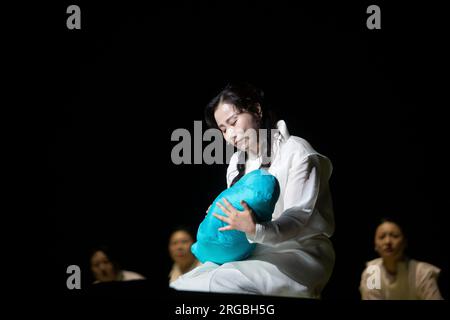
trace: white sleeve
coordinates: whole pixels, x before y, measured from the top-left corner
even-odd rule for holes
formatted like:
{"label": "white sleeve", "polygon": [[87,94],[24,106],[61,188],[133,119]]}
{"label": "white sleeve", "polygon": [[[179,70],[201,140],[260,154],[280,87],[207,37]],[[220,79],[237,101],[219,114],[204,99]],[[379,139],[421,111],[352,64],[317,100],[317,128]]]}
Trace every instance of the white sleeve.
{"label": "white sleeve", "polygon": [[[248,239],[254,242],[270,245],[274,245],[298,236],[307,223],[315,209],[321,185],[321,169],[319,155],[312,154],[302,158],[300,154],[295,154],[292,159],[289,170],[286,188],[284,194],[279,195],[283,197],[285,211],[275,220],[256,224],[256,232],[254,237],[247,235]],[[322,178],[328,179],[328,176]]]}
{"label": "white sleeve", "polygon": [[433,265],[423,262],[418,262],[416,274],[416,278],[417,294],[421,300],[443,300],[438,285],[438,278],[441,270]]}

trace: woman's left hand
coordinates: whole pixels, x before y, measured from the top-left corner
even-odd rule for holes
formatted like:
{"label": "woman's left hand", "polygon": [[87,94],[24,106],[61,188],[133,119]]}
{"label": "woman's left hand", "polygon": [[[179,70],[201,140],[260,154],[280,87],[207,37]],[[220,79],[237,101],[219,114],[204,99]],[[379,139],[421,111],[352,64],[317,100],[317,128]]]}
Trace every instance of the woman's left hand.
{"label": "woman's left hand", "polygon": [[228,224],[229,225],[218,229],[219,231],[234,230],[238,230],[246,233],[252,236],[256,235],[255,234],[256,228],[256,224],[254,214],[252,209],[248,205],[245,201],[241,201],[241,205],[245,208],[242,212],[233,207],[229,201],[224,198],[223,201],[225,205],[224,207],[218,200],[217,204],[226,216],[219,215],[215,213],[212,214],[220,220]]}

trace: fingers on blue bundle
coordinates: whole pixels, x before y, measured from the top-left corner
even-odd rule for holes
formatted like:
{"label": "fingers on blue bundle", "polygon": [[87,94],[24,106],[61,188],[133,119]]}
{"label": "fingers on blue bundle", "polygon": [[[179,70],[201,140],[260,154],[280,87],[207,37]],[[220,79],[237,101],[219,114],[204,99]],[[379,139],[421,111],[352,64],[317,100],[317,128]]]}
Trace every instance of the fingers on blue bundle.
{"label": "fingers on blue bundle", "polygon": [[226,216],[216,203],[219,202],[224,206],[223,198],[225,198],[238,210],[244,210],[241,204],[242,200],[246,202],[253,210],[257,222],[263,222],[271,220],[275,205],[279,196],[279,185],[276,177],[267,172],[265,169],[257,169],[245,175],[237,182],[232,186],[219,194],[211,206],[206,216],[199,227],[197,235],[197,242],[192,245],[191,250],[198,260],[203,263],[207,261],[213,262],[217,264],[221,264],[232,261],[242,260],[248,257],[254,249],[255,244],[248,241],[245,233],[237,230],[219,231],[218,229],[227,225],[226,223],[213,216],[213,213]]}

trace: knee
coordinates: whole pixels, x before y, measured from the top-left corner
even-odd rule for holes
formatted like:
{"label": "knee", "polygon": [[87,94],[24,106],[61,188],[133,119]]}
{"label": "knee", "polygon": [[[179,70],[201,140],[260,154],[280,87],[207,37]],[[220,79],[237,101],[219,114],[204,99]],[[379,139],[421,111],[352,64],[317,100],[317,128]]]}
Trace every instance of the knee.
{"label": "knee", "polygon": [[215,270],[211,277],[210,283],[210,287],[211,291],[225,292],[229,292],[233,291],[233,287],[235,282],[235,271],[219,268]]}
{"label": "knee", "polygon": [[235,269],[222,268],[218,268],[214,273],[211,278],[210,285],[210,291],[214,292],[233,293],[255,293],[253,287],[252,283],[239,271]]}

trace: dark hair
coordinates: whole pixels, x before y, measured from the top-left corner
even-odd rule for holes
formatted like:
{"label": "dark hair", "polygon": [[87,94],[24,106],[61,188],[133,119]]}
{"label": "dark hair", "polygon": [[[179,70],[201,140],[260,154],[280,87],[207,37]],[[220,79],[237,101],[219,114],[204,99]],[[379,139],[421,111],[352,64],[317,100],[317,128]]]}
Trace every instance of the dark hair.
{"label": "dark hair", "polygon": [[175,227],[170,231],[169,239],[175,232],[182,231],[183,231],[189,234],[194,242],[196,241],[196,236],[192,228],[188,226],[184,225],[179,225]]}
{"label": "dark hair", "polygon": [[100,245],[98,245],[92,248],[91,247],[89,258],[89,265],[91,265],[91,260],[93,256],[95,253],[100,251],[104,253],[112,264],[114,268],[117,272],[121,270],[121,267],[115,251],[109,246],[104,244]]}
{"label": "dark hair", "polygon": [[392,223],[397,225],[401,231],[405,240],[407,237],[407,233],[405,229],[405,224],[401,219],[397,217],[393,217],[389,216],[390,217],[385,217],[381,218],[377,227],[384,223]]}
{"label": "dark hair", "polygon": [[[252,113],[257,113],[259,106],[262,112],[262,117],[260,121],[260,129],[267,129],[267,154],[270,160],[271,154],[271,130],[269,129],[275,128],[276,120],[275,114],[269,109],[264,97],[264,92],[260,89],[248,83],[232,83],[234,84],[229,84],[217,95],[212,99],[205,109],[205,115],[207,126],[214,128],[218,128],[214,115],[217,108],[221,103],[226,103],[234,105],[239,112],[245,111]],[[232,185],[238,181],[245,173],[245,161],[247,156],[246,152],[241,152],[237,167],[239,173],[233,180],[231,184]],[[269,167],[271,163],[264,161],[262,167]]]}
{"label": "dark hair", "polygon": [[398,226],[402,233],[404,244],[404,257],[408,257],[408,250],[410,242],[408,238],[408,228],[407,224],[404,220],[397,216],[385,216],[380,219],[378,224],[377,227],[384,223],[392,223]]}

